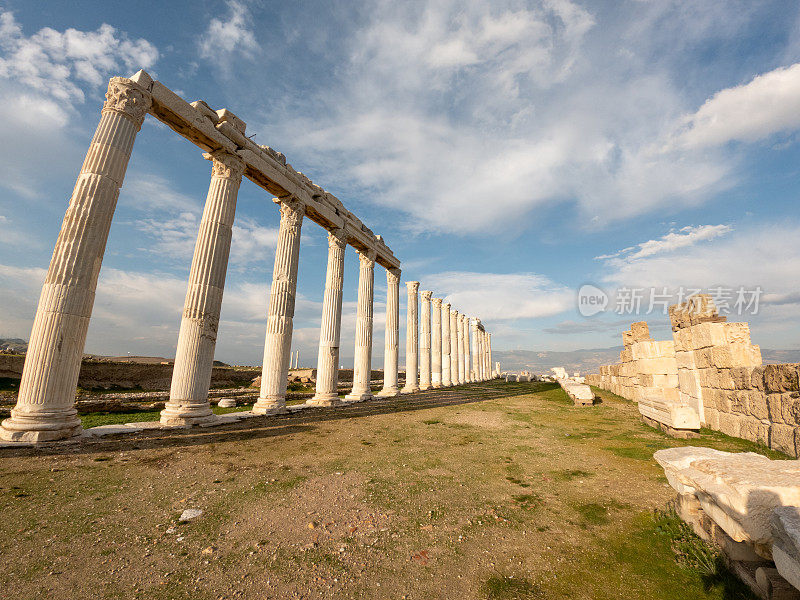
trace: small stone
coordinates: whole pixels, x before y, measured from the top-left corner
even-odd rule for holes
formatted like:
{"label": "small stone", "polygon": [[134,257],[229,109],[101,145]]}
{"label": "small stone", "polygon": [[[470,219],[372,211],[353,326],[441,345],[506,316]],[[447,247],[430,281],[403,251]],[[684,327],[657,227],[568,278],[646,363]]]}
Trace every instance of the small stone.
{"label": "small stone", "polygon": [[313,530],[314,529],[318,526],[317,525],[315,521],[314,523],[313,521],[308,523],[308,528]]}
{"label": "small stone", "polygon": [[214,553],[216,549],[216,547],[212,545],[205,548],[201,551],[202,556],[203,555],[210,555]]}
{"label": "small stone", "polygon": [[199,517],[203,514],[203,511],[199,509],[185,509],[179,517],[179,521],[183,522],[192,520]]}

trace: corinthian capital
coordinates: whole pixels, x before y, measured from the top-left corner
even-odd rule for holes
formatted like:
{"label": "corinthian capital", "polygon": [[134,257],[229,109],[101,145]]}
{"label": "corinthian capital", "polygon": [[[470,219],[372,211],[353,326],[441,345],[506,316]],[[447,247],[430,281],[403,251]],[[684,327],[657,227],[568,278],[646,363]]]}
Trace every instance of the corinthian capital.
{"label": "corinthian capital", "polygon": [[396,268],[390,268],[386,270],[387,284],[398,285],[401,275],[401,270]]}
{"label": "corinthian capital", "polygon": [[305,204],[301,201],[293,196],[289,196],[282,198],[277,198],[272,201],[280,205],[281,221],[292,227],[296,227],[300,225],[305,214]]}
{"label": "corinthian capital", "polygon": [[336,228],[328,231],[328,238],[329,248],[335,248],[344,249],[346,246],[348,238],[344,228]]}
{"label": "corinthian capital", "polygon": [[433,306],[436,310],[437,309],[441,310],[442,303],[442,299],[440,298],[433,298],[432,300]]}
{"label": "corinthian capital", "polygon": [[409,293],[417,293],[419,289],[420,283],[419,281],[407,281],[406,284]]}
{"label": "corinthian capital", "polygon": [[430,301],[432,297],[432,291],[423,290],[420,293],[422,300],[426,301]]}
{"label": "corinthian capital", "polygon": [[360,261],[362,265],[370,266],[374,266],[375,261],[377,256],[377,249],[370,248],[365,250],[359,250],[358,253]]}
{"label": "corinthian capital", "polygon": [[135,83],[128,79],[119,77],[112,77],[109,82],[106,98],[102,111],[116,112],[131,120],[139,129],[142,125],[144,118],[152,103],[151,94]]}
{"label": "corinthian capital", "polygon": [[245,169],[244,161],[238,156],[230,153],[224,150],[218,150],[211,153],[204,153],[204,158],[212,161],[212,177],[218,177],[231,179],[235,179],[240,183]]}

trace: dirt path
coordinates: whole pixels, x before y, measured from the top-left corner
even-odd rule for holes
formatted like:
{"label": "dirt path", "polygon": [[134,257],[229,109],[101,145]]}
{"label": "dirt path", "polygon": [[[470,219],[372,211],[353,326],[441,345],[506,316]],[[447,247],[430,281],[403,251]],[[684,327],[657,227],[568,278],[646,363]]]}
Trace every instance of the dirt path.
{"label": "dirt path", "polygon": [[[489,598],[724,598],[724,590],[713,587],[706,592],[699,576],[674,564],[668,541],[659,536],[649,512],[673,496],[651,454],[659,448],[687,443],[670,439],[640,423],[635,405],[610,397],[593,408],[574,408],[552,384],[509,384],[494,382],[276,418],[255,419],[218,429],[196,429],[168,435],[157,431],[41,450],[0,450],[0,596],[10,598],[110,598],[121,599],[318,598],[454,599]],[[713,434],[698,443],[725,449],[744,449],[747,444]],[[187,507],[203,510],[202,516],[184,524],[177,519]]]}

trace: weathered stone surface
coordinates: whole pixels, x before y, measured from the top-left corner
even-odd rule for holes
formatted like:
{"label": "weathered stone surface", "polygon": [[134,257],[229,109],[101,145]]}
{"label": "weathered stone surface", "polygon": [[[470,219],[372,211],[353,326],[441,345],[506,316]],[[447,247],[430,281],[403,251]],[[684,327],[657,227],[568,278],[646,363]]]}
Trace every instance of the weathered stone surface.
{"label": "weathered stone surface", "polygon": [[653,456],[664,468],[671,485],[680,493],[696,493],[702,507],[727,534],[736,541],[746,541],[762,547],[769,547],[773,538],[770,519],[773,510],[780,506],[800,506],[800,461],[774,461],[754,453],[728,453],[705,448],[686,447],[660,450]]}
{"label": "weathered stone surface", "polygon": [[773,536],[773,559],[780,574],[796,588],[800,591],[800,506],[783,506],[775,509],[770,518]]}

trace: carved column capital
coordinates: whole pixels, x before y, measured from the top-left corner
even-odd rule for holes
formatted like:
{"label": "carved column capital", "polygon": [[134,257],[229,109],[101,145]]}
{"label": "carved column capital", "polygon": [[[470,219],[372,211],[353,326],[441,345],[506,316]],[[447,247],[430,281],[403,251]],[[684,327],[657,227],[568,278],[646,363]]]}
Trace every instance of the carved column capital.
{"label": "carved column capital", "polygon": [[432,298],[433,307],[436,309],[441,310],[442,303],[442,299],[440,298]]}
{"label": "carved column capital", "polygon": [[329,248],[336,248],[343,249],[347,246],[348,236],[344,228],[336,228],[328,231],[328,240]]}
{"label": "carved column capital", "polygon": [[117,112],[132,121],[139,129],[142,125],[144,118],[152,103],[152,97],[150,93],[135,83],[125,78],[113,77],[109,81],[102,112]]}
{"label": "carved column capital", "polygon": [[224,150],[218,150],[211,153],[204,153],[203,157],[208,160],[212,160],[212,177],[217,177],[229,179],[234,179],[240,183],[245,169],[244,161],[238,156]]}
{"label": "carved column capital", "polygon": [[377,249],[370,248],[366,250],[358,250],[359,259],[362,265],[369,266],[374,266],[375,261],[377,256]]}
{"label": "carved column capital", "polygon": [[401,275],[401,270],[397,268],[391,268],[386,270],[387,284],[393,284],[398,285]]}
{"label": "carved column capital", "polygon": [[273,201],[279,205],[282,219],[290,226],[298,226],[300,225],[305,214],[305,204],[300,200],[293,196],[289,196],[282,198],[275,198]]}
{"label": "carved column capital", "polygon": [[423,290],[420,293],[422,300],[429,301],[431,301],[432,297],[432,291]]}
{"label": "carved column capital", "polygon": [[407,281],[406,284],[407,288],[410,293],[417,293],[420,285],[420,281]]}

